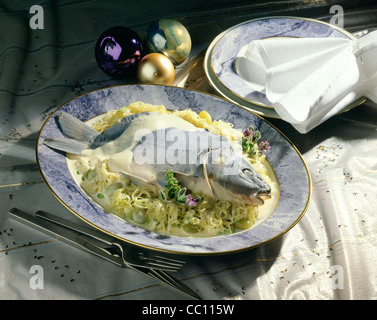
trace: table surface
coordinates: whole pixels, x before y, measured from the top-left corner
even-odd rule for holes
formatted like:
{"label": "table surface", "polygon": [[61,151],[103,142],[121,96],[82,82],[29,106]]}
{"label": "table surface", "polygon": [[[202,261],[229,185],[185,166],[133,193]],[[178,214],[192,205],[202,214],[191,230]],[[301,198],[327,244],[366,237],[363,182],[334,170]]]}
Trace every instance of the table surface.
{"label": "table surface", "polygon": [[[188,299],[184,296],[132,270],[120,268],[90,254],[81,251],[9,218],[8,212],[13,206],[31,213],[43,210],[65,217],[70,214],[43,182],[36,164],[35,146],[40,128],[49,115],[67,101],[87,92],[113,85],[135,83],[136,79],[114,80],[107,76],[97,67],[94,56],[94,45],[99,35],[110,26],[125,25],[143,35],[151,22],[164,17],[177,19],[187,26],[192,38],[193,46],[189,60],[176,69],[176,86],[217,94],[210,85],[203,70],[203,60],[207,47],[219,33],[240,22],[265,16],[284,15],[317,18],[327,22],[331,20],[330,4],[307,1],[295,2],[282,6],[278,1],[262,2],[250,1],[247,5],[232,1],[182,1],[178,8],[173,1],[156,2],[143,0],[133,3],[125,1],[46,1],[42,3],[44,28],[34,30],[29,26],[31,1],[2,1],[0,12],[0,135],[0,299]],[[188,262],[185,267],[174,275],[205,299],[279,299],[377,299],[376,256],[377,234],[376,202],[377,196],[377,106],[367,101],[351,111],[337,115],[307,134],[301,135],[288,124],[278,119],[268,119],[294,143],[305,159],[312,178],[312,198],[307,212],[297,225],[281,237],[255,249],[230,255],[201,257],[178,256]],[[377,28],[377,5],[369,1],[358,1],[358,7],[353,7],[352,1],[338,1],[344,11],[344,27],[359,37]],[[43,288],[33,288],[32,284],[35,265],[43,270]],[[142,1],[144,10],[138,9]]]}

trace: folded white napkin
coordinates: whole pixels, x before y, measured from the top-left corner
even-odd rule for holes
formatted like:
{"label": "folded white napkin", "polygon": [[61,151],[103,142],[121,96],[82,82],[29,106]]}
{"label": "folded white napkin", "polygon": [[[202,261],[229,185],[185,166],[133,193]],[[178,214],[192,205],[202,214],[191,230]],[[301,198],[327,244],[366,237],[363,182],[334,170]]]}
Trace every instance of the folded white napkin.
{"label": "folded white napkin", "polygon": [[290,122],[300,133],[306,133],[343,109],[356,100],[364,96],[377,103],[377,30],[357,40],[334,38],[273,38],[253,41],[242,48],[237,55],[236,68],[238,74],[255,90],[265,93],[268,100],[272,102],[277,113],[284,120]]}

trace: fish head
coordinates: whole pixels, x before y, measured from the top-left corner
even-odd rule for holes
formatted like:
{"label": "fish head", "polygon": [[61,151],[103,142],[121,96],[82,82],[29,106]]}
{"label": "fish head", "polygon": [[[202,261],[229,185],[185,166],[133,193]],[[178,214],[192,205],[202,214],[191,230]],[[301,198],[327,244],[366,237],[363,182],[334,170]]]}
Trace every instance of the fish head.
{"label": "fish head", "polygon": [[[247,204],[258,205],[262,205],[264,202],[263,198],[271,196],[271,188],[263,178],[245,158],[234,155],[227,158],[219,154],[213,153],[211,158],[215,160],[213,163],[208,162],[205,166],[208,179],[215,197],[219,199],[240,201]],[[223,162],[216,160],[219,156]]]}

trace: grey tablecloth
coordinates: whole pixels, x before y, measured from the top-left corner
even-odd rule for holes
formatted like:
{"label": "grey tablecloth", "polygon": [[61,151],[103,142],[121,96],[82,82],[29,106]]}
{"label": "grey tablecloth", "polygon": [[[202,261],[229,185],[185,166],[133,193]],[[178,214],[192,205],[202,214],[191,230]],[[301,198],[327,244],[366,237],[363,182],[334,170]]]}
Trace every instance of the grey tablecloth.
{"label": "grey tablecloth", "polygon": [[[0,299],[183,299],[187,298],[134,271],[118,267],[10,219],[7,212],[15,206],[31,213],[41,209],[66,217],[71,215],[43,182],[36,165],[35,147],[39,130],[48,116],[63,103],[84,93],[107,86],[135,82],[135,79],[116,81],[107,76],[97,67],[94,57],[94,45],[99,35],[108,27],[119,25],[131,27],[143,36],[148,25],[156,19],[165,17],[177,19],[186,25],[192,37],[193,49],[188,61],[176,70],[175,85],[216,94],[206,78],[203,68],[203,57],[208,46],[216,35],[235,24],[254,18],[275,15],[289,15],[318,18],[328,22],[331,18],[330,6],[341,5],[344,11],[344,27],[358,36],[368,33],[377,27],[377,5],[370,1],[309,1],[297,2],[289,1],[249,2],[219,1],[206,2],[198,1],[99,1],[46,0],[38,4],[43,8],[44,28],[33,30],[30,26],[32,1],[0,0],[0,7],[0,269]],[[376,202],[377,192],[377,107],[368,101],[359,107],[337,116],[305,135],[301,135],[281,120],[268,119],[288,136],[302,154],[309,168],[313,183],[311,203],[304,217],[292,230],[272,242],[252,250],[231,255],[210,257],[180,257],[188,262],[176,276],[205,299],[377,299],[376,256],[377,234]],[[33,286],[37,269],[43,273],[41,288]]]}

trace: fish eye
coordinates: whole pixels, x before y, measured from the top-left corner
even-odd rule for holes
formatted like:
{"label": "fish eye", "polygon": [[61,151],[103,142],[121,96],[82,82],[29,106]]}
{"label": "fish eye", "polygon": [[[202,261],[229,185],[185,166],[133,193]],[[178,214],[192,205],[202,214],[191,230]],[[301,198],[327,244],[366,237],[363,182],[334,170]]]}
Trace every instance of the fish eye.
{"label": "fish eye", "polygon": [[242,170],[243,174],[248,175],[254,175],[254,172],[248,168],[245,168]]}

